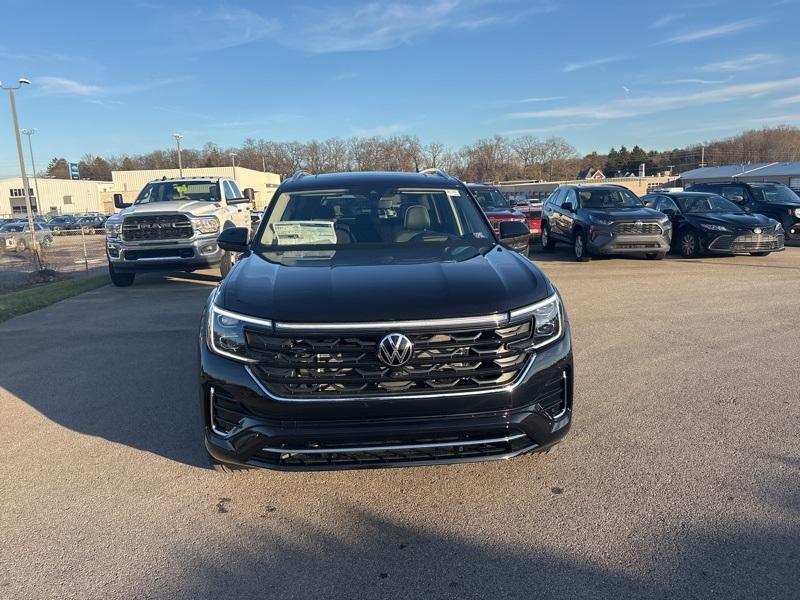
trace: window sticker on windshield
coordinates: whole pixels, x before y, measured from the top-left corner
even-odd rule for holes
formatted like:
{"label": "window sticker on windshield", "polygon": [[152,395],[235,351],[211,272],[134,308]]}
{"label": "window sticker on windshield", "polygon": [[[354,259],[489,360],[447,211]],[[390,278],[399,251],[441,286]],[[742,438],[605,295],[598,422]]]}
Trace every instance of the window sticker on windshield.
{"label": "window sticker on windshield", "polygon": [[459,190],[450,189],[446,189],[446,194],[451,197],[460,197],[460,195],[461,195]]}
{"label": "window sticker on windshield", "polygon": [[336,244],[336,235],[333,221],[284,221],[271,224],[278,245],[315,245]]}
{"label": "window sticker on windshield", "polygon": [[175,186],[175,190],[179,193],[181,194],[185,194],[186,193],[188,189],[188,185],[184,184],[180,184],[180,185]]}

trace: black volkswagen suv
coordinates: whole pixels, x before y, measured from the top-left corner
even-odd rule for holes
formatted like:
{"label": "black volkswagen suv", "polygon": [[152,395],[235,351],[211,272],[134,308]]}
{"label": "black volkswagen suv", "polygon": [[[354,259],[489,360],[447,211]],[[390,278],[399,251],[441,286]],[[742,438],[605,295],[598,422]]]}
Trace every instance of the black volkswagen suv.
{"label": "black volkswagen suv", "polygon": [[736,181],[729,182],[703,183],[692,185],[687,191],[714,193],[720,195],[737,204],[747,211],[764,215],[781,223],[787,238],[793,240],[800,240],[800,197],[790,188],[783,184],[764,182],[752,183]]}
{"label": "black volkswagen suv", "polygon": [[542,217],[542,231],[540,239],[542,250],[551,251],[558,241],[571,244],[576,261],[588,261],[594,253],[612,255],[642,253],[649,259],[662,259],[670,249],[672,226],[669,219],[663,214],[645,206],[635,194],[623,186],[606,184],[602,185],[561,185],[544,202]]}
{"label": "black volkswagen suv", "polygon": [[535,265],[499,242],[519,235],[524,223],[500,223],[498,237],[463,183],[439,171],[420,173],[352,173],[292,176],[279,186],[252,241],[246,228],[224,230],[217,240],[223,249],[244,253],[207,302],[200,334],[200,396],[205,417],[205,441],[213,463],[223,471],[233,465],[292,470],[377,467],[500,459],[551,447],[568,432],[572,416],[573,364],[569,325],[558,291]]}

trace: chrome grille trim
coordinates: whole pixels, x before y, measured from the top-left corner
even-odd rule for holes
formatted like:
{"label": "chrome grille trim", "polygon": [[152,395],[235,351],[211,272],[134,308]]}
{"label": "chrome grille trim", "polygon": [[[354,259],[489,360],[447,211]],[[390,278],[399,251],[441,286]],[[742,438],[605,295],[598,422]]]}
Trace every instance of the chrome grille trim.
{"label": "chrome grille trim", "polygon": [[509,320],[508,313],[470,317],[462,317],[428,320],[391,321],[356,323],[300,323],[274,322],[275,331],[279,333],[355,332],[377,332],[396,329],[421,331],[455,329],[478,327],[497,327],[507,324]]}
{"label": "chrome grille trim", "polygon": [[656,222],[642,222],[640,226],[637,226],[636,222],[626,222],[616,224],[612,230],[614,234],[629,235],[662,235],[664,231],[660,224]]}

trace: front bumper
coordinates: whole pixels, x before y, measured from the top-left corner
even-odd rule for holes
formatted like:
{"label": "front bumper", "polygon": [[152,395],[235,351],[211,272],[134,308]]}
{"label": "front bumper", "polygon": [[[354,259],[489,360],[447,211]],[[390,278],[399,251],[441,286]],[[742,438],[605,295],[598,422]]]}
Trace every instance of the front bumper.
{"label": "front bumper", "polygon": [[784,225],[785,235],[787,239],[794,240],[800,240],[800,221],[790,223],[785,223]]}
{"label": "front bumper", "polygon": [[665,253],[669,251],[671,243],[672,232],[671,228],[664,229],[661,234],[618,234],[613,232],[611,228],[603,228],[591,227],[587,239],[589,249],[593,254],[608,255],[619,255],[637,253]]}
{"label": "front bumper", "polygon": [[117,272],[125,272],[168,271],[193,270],[216,266],[220,263],[223,252],[216,243],[216,233],[207,235],[198,235],[190,239],[184,240],[149,242],[130,242],[115,238],[106,238],[106,249],[109,262]]}
{"label": "front bumper", "polygon": [[399,395],[349,399],[301,400],[279,399],[272,395],[251,376],[246,366],[210,352],[206,344],[204,326],[199,337],[200,375],[200,395],[205,421],[205,443],[210,456],[221,462],[283,470],[321,470],[355,468],[373,468],[496,460],[545,449],[559,442],[569,430],[572,418],[573,392],[573,363],[569,326],[565,319],[563,337],[552,346],[539,351],[514,386],[471,394],[432,394],[412,397]]}

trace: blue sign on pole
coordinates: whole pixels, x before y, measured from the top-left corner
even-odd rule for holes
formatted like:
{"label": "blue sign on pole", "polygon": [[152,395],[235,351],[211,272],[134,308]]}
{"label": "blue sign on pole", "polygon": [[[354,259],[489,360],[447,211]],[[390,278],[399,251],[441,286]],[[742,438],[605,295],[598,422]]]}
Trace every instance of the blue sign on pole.
{"label": "blue sign on pole", "polygon": [[78,163],[69,163],[70,177],[70,179],[74,180],[78,180],[80,178],[79,176],[79,172]]}

